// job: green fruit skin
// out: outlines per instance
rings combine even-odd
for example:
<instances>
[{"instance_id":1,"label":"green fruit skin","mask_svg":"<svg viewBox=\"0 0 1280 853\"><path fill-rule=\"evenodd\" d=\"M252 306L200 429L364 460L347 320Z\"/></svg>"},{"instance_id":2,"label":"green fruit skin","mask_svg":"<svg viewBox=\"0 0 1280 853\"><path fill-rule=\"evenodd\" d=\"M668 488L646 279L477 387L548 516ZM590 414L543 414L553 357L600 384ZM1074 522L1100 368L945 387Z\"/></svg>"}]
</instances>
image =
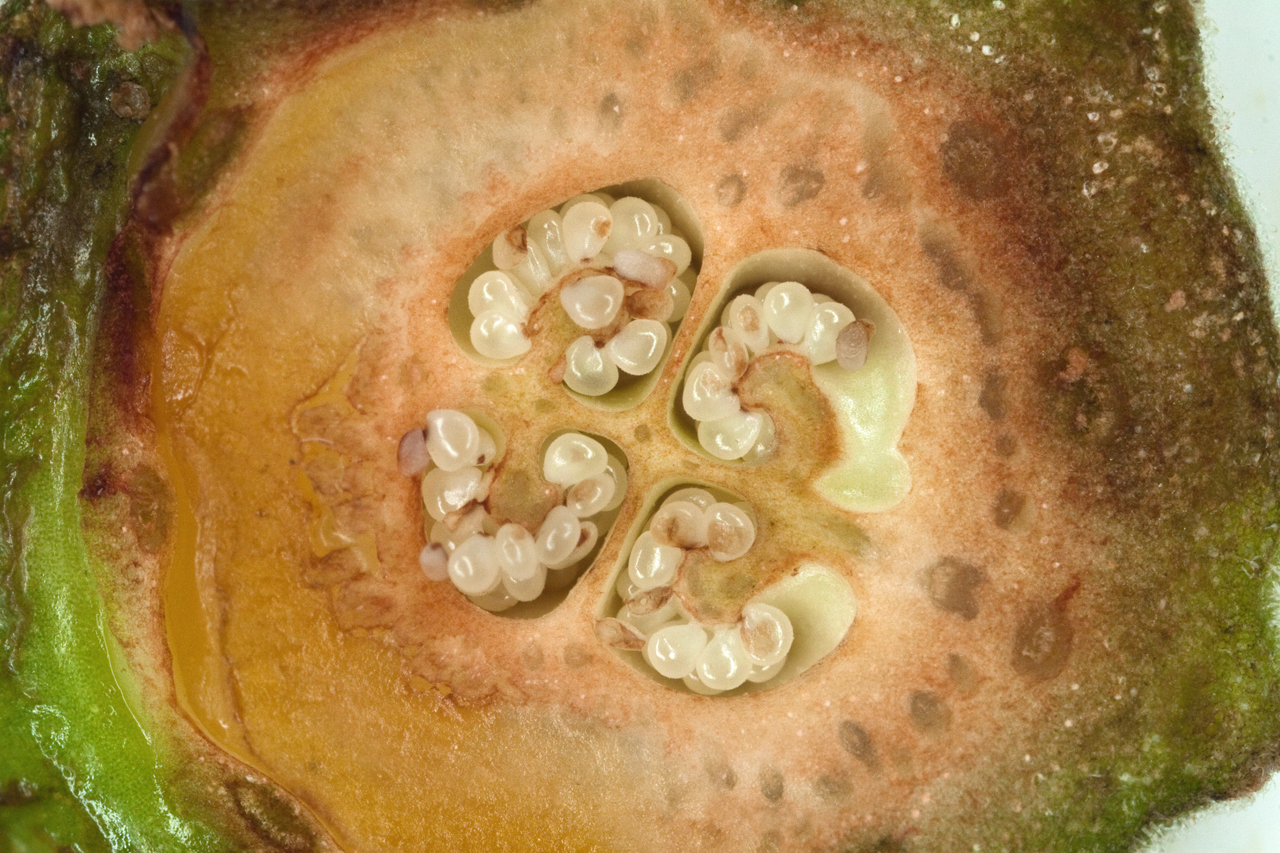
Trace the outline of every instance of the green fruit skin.
<instances>
[{"instance_id":1,"label":"green fruit skin","mask_svg":"<svg viewBox=\"0 0 1280 853\"><path fill-rule=\"evenodd\" d=\"M131 55L117 48L107 28L73 29L59 14L18 2L0 10L0 47L5 77L0 122L0 541L0 851L244 850L247 830L272 821L214 806L187 767L192 755L177 731L177 718L146 718L132 696L141 683L107 627L114 615L107 589L112 567L96 563L82 533L87 403L93 353L107 287L105 268L111 247L128 214L129 157L143 125L109 107L121 83L137 83L156 104L189 55L187 45L174 34ZM1252 237L1233 190L1215 162L1189 6L1161 3L1164 41L1183 63L1162 85L1183 90L1185 100L1166 129L1134 116L1132 130L1173 137L1169 145L1187 155L1174 182L1157 173L1101 215L1074 186L1045 195L1044 206L1063 227L1058 239L1094 250L1064 254L1063 282L1085 294L1094 282L1206 282L1189 264L1222 248L1202 226L1186 244L1149 255L1128 251L1133 221L1148 221L1153 235L1188 228L1176 194L1187 188L1219 205L1223 223L1244 234L1227 253L1254 279L1237 297L1256 356L1250 388L1215 401L1229 413L1180 400L1169 381L1153 380L1162 357L1204 360L1204 386L1233 383L1229 361L1185 340L1172 314L1153 309L1142 287L1099 289L1078 310L1079 336L1110 380L1064 394L1062 423L1083 424L1080 439L1113 459L1117 503L1131 502L1157 531L1206 529L1192 544L1170 535L1149 561L1171 567L1167 580L1150 575L1127 591L1136 620L1110 629L1115 648L1143 659L1151 684L1166 685L1162 701L1119 705L1113 720L1095 732L1060 733L1063 749L1093 744L1077 774L1045 780L1045 800L1075 807L1060 815L984 816L988 836L1016 849L1124 849L1157 817L1242 790L1276 763L1280 723L1271 561L1276 549L1276 443L1258 437L1276 426L1274 387L1277 349ZM1096 80L1126 79L1132 45L1126 38L1149 22L1151 3L1013 4L1010 16L995 16L985 3L956 3L992 43L1002 38L1010 53L1040 53L1065 89L1077 59ZM1168 435L1201 441L1227 423L1252 423L1235 453L1242 460L1173 487L1177 466L1157 456ZM1046 118L1062 107L1014 97L1027 78L986 65L989 85L1010 88L1005 118L1039 129L1041 146L1052 150L1085 151L1090 127ZM273 21L241 41L237 20L250 7L233 4L207 15L205 33L213 59L252 75L254 44L272 43L271 27L299 30L287 4ZM935 3L902 2L902 14L870 20L870 29L888 42L926 33L941 43L951 28ZM1135 418L1167 431L1133 435L1093 427L1092 413L1109 405L1108 395L1168 406ZM1145 637L1144 609L1164 596L1178 625L1159 656ZM229 153L212 145L200 152L197 131L192 170L214 171ZM1139 476L1128 458L1150 448L1155 472ZM311 846L300 830L273 834L291 849ZM1146 327L1146 344L1134 344L1117 330ZM831 4L806 3L796 15L821 15Z\"/></svg>"},{"instance_id":2,"label":"green fruit skin","mask_svg":"<svg viewBox=\"0 0 1280 853\"><path fill-rule=\"evenodd\" d=\"M74 29L61 15L20 3L6 5L0 19L0 49L6 67L0 154L4 165L3 290L0 294L0 428L0 650L0 851L231 850L230 835L177 797L181 789L170 784L184 756L163 730L142 726L121 688L133 679L112 664L123 660L105 626L108 614L81 530L80 489L84 465L87 388L92 347L106 282L105 259L128 210L128 156L141 127L140 115L121 98L138 99L140 85L154 103L185 60L187 47L178 37L166 38L130 55L117 47L109 27Z\"/></svg>"}]
</instances>

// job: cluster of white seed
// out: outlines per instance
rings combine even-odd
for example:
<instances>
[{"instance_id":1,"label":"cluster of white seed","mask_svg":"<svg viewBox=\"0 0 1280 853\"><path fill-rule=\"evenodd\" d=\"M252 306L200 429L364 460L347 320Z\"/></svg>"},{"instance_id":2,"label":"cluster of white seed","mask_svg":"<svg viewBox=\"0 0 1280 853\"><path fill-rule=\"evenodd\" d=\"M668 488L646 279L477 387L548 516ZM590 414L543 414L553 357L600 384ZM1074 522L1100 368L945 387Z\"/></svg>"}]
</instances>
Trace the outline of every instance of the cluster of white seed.
<instances>
[{"instance_id":1,"label":"cluster of white seed","mask_svg":"<svg viewBox=\"0 0 1280 853\"><path fill-rule=\"evenodd\" d=\"M731 301L722 314L721 324L710 333L703 350L694 357L683 387L682 402L686 413L698 423L697 436L702 448L719 459L755 461L771 451L774 440L774 423L766 413L744 410L734 389L754 358L771 349L785 349L805 355L815 366L835 361L848 370L856 370L865 363L872 324L856 320L850 308L823 294L813 293L799 282L768 282L751 294L740 294Z\"/></svg>"},{"instance_id":2,"label":"cluster of white seed","mask_svg":"<svg viewBox=\"0 0 1280 853\"><path fill-rule=\"evenodd\" d=\"M572 198L558 210L544 210L525 223L500 234L491 247L496 270L481 273L470 286L467 302L474 318L470 333L473 346L486 358L509 359L526 353L532 345L524 330L533 305L550 289L560 284L559 301L569 319L588 333L574 340L565 351L563 382L575 392L597 397L615 388L622 373L641 376L655 370L663 355L674 323L683 318L691 296L691 250L683 237L674 231L668 214L661 207L636 197L613 198L602 192ZM608 335L600 346L596 339Z\"/></svg>"},{"instance_id":3,"label":"cluster of white seed","mask_svg":"<svg viewBox=\"0 0 1280 853\"><path fill-rule=\"evenodd\" d=\"M629 555L627 571L619 576L616 589L624 602L615 619L601 620L597 629L603 640L620 648L640 651L647 664L664 677L682 681L687 688L700 694L713 694L737 688L747 681L765 682L779 673L794 640L791 620L778 608L758 602L747 603L737 623L708 626L692 618L672 589L688 551L703 548L718 562L736 559L746 553L755 541L755 524L741 506L719 501L705 489L685 488L671 495L653 516L647 531L638 538Z\"/></svg>"},{"instance_id":4,"label":"cluster of white seed","mask_svg":"<svg viewBox=\"0 0 1280 853\"><path fill-rule=\"evenodd\" d=\"M425 430L413 430L400 441L401 471L410 477L426 471L420 484L424 508L434 522L418 561L429 580L449 581L478 606L495 613L538 598L546 588L564 586L574 578L577 569L598 543L599 529L590 517L617 508L623 498L628 480L624 465L596 440L577 433L563 433L550 443L543 458L543 477L565 489L564 503L551 509L535 534L516 522L498 523L483 506L493 479L494 440L466 414L449 409L430 412Z\"/></svg>"}]
</instances>

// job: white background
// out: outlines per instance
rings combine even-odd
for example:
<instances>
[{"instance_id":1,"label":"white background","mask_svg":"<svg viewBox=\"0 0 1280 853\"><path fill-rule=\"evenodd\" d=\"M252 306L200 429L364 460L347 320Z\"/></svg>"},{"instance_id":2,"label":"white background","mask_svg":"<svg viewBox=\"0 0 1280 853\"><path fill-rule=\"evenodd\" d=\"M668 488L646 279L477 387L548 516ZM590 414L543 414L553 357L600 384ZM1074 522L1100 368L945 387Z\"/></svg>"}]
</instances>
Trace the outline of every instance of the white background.
<instances>
[{"instance_id":1,"label":"white background","mask_svg":"<svg viewBox=\"0 0 1280 853\"><path fill-rule=\"evenodd\" d=\"M1274 305L1280 306L1280 0L1203 0L1202 6L1210 86L1215 90L1218 124L1243 193L1252 210L1267 256ZM1280 778L1276 778L1251 800L1219 806L1168 832L1148 848L1148 853L1280 853Z\"/></svg>"}]
</instances>

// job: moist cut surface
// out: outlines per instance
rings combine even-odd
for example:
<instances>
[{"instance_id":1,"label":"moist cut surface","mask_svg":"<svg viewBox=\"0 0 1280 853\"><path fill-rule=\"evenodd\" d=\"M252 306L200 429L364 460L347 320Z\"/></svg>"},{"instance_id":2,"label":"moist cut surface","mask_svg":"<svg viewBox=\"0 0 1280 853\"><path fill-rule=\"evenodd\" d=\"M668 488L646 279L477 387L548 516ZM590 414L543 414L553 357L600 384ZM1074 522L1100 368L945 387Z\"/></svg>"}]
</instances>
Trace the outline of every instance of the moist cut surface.
<instances>
[{"instance_id":1,"label":"moist cut surface","mask_svg":"<svg viewBox=\"0 0 1280 853\"><path fill-rule=\"evenodd\" d=\"M289 791L346 850L949 850L1052 845L1054 831L1113 842L1139 819L1112 805L1123 774L1146 772L1140 803L1160 787L1159 754L1180 726L1158 709L1161 685L1125 623L1136 602L1159 609L1172 593L1148 539L1164 529L1125 516L1119 493L1138 457L1117 463L1096 432L1142 421L1087 337L1019 131L977 81L820 19L713 4L538 3L498 14L405 14L314 59L304 73L268 72L235 165L159 249L151 412L181 511L167 594L178 698L212 740ZM626 246L569 221L591 215L667 217ZM558 222L582 251L548 266L547 222Z\"/></svg>"}]
</instances>

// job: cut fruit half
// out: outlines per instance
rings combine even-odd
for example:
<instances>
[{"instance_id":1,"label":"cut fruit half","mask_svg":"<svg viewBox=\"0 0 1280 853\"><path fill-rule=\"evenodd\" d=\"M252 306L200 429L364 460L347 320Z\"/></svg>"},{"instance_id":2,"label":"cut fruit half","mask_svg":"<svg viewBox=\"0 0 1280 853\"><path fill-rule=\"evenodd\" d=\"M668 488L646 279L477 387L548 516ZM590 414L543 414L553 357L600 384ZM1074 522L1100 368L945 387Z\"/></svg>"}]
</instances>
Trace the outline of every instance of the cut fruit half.
<instances>
[{"instance_id":1,"label":"cut fruit half","mask_svg":"<svg viewBox=\"0 0 1280 853\"><path fill-rule=\"evenodd\" d=\"M125 312L130 354L95 409L95 465L148 469L173 503L157 545L124 565L122 584L154 614L127 648L172 669L177 703L295 821L265 821L266 846L386 850L1122 850L1157 816L1248 789L1276 763L1280 686L1264 576L1277 539L1276 341L1247 231L1202 144L1197 83L1178 58L1195 52L1184 5L1044 4L950 12L921 1L898 7L543 0L488 9L432 5L325 12L299 46L245 60L236 15L264 15L255 39L305 24L279 9L201 11L209 62L171 106L136 191L134 220L118 248L121 281L146 278L147 311ZM116 503L87 513L96 531L135 524ZM1101 132L1123 136L1099 171Z\"/></svg>"}]
</instances>

